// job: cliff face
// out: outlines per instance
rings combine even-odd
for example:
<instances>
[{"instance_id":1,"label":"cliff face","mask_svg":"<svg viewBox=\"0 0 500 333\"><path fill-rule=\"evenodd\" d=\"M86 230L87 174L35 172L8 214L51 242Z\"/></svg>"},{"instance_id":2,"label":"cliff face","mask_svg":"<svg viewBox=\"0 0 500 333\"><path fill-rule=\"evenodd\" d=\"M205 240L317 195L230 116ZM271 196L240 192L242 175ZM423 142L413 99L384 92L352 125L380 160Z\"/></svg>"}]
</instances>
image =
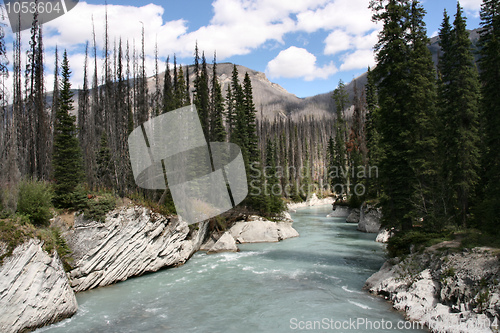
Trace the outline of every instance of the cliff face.
<instances>
[{"instance_id":1,"label":"cliff face","mask_svg":"<svg viewBox=\"0 0 500 333\"><path fill-rule=\"evenodd\" d=\"M32 239L15 248L10 257L4 259L4 263L0 268L0 332L13 332L26 331L52 323L73 315L78 310L77 302L69 283L57 253L50 256L42 249L40 240Z\"/></svg>"},{"instance_id":2,"label":"cliff face","mask_svg":"<svg viewBox=\"0 0 500 333\"><path fill-rule=\"evenodd\" d=\"M75 219L75 227L64 236L73 252L74 268L69 274L72 288L77 292L107 285L149 272L155 272L161 268L180 265L186 262L194 252L198 250L205 236L208 224L204 223L197 224L198 229L191 232L187 223L176 216L167 217L153 212L143 207L136 206L118 209L109 213L104 223L86 221L80 218Z\"/></svg>"},{"instance_id":3,"label":"cliff face","mask_svg":"<svg viewBox=\"0 0 500 333\"><path fill-rule=\"evenodd\" d=\"M422 254L414 254L399 262L386 262L382 268L367 280L365 287L373 293L381 295L393 302L394 308L405 312L408 319L424 323L434 332L493 332L498 327L500 316L500 260L488 249L479 248L456 253L449 253L432 250L427 251Z\"/></svg>"}]
</instances>

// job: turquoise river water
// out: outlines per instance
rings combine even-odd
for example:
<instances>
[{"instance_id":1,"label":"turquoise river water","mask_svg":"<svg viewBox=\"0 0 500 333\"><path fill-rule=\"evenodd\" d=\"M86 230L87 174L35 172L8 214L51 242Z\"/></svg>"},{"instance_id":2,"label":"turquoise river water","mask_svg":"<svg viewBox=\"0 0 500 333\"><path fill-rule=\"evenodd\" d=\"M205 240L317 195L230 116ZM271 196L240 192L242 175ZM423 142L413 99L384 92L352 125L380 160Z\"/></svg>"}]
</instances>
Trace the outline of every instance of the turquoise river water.
<instances>
[{"instance_id":1,"label":"turquoise river water","mask_svg":"<svg viewBox=\"0 0 500 333\"><path fill-rule=\"evenodd\" d=\"M392 310L389 303L362 290L365 280L381 266L384 260L383 246L374 241L376 235L357 232L355 224L345 224L345 218L326 218L332 206L321 206L302 209L293 214L294 228L300 233L300 237L277 243L251 244L240 245L241 252L209 255L198 251L184 266L159 271L109 286L77 294L79 310L73 317L36 331L53 333L108 332L281 332L307 331L342 332L426 332L414 328L414 324L404 321L403 315Z\"/></svg>"}]
</instances>

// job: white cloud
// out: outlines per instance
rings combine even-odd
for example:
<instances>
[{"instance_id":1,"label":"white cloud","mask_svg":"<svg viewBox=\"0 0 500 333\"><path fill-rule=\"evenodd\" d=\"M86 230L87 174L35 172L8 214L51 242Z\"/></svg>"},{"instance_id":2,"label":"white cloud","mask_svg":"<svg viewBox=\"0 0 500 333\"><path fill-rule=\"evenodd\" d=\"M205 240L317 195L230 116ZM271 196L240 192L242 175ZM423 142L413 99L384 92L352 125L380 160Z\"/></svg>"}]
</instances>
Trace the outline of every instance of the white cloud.
<instances>
[{"instance_id":1,"label":"white cloud","mask_svg":"<svg viewBox=\"0 0 500 333\"><path fill-rule=\"evenodd\" d=\"M308 81L316 79L326 79L338 71L333 62L322 67L318 67L316 63L317 59L316 57L305 49L292 46L287 49L282 51L272 60L267 64L266 73L270 78L276 78L280 77L289 78L303 78Z\"/></svg>"},{"instance_id":2,"label":"white cloud","mask_svg":"<svg viewBox=\"0 0 500 333\"><path fill-rule=\"evenodd\" d=\"M325 4L329 0L312 0L296 1L274 0L217 0L212 4L214 11L214 15L209 25L203 27L180 38L179 43L183 55L192 54L195 42L199 41L199 47L209 52L216 50L219 58L223 59L235 55L244 55L261 46L268 41L272 40L283 44L283 38L285 34L296 30L296 23L290 16Z\"/></svg>"},{"instance_id":3,"label":"white cloud","mask_svg":"<svg viewBox=\"0 0 500 333\"><path fill-rule=\"evenodd\" d=\"M482 1L483 0L461 0L460 3L463 8L468 11L478 13L481 7Z\"/></svg>"},{"instance_id":4,"label":"white cloud","mask_svg":"<svg viewBox=\"0 0 500 333\"><path fill-rule=\"evenodd\" d=\"M343 58L344 61L340 68L341 71L346 71L358 69L366 69L368 66L373 67L375 64L375 58L373 50L357 50L352 53L346 54Z\"/></svg>"},{"instance_id":5,"label":"white cloud","mask_svg":"<svg viewBox=\"0 0 500 333\"><path fill-rule=\"evenodd\" d=\"M340 28L355 34L368 32L378 25L371 20L373 13L368 7L371 0L336 0L330 2L324 7L313 10L309 10L302 12L297 15L298 20L297 29L309 32L314 32L320 29L330 30Z\"/></svg>"},{"instance_id":6,"label":"white cloud","mask_svg":"<svg viewBox=\"0 0 500 333\"><path fill-rule=\"evenodd\" d=\"M352 47L352 37L348 34L342 30L335 30L329 34L325 41L326 46L324 52L327 55L334 55L340 52L348 50Z\"/></svg>"},{"instance_id":7,"label":"white cloud","mask_svg":"<svg viewBox=\"0 0 500 333\"><path fill-rule=\"evenodd\" d=\"M153 55L155 42L158 37L160 54L168 54L176 51L173 46L177 39L187 31L187 22L179 20L163 22L162 17L164 10L160 5L149 4L140 7L117 5L107 5L109 41L112 47L114 41L120 38L127 39L131 44L134 39L136 46L140 46L141 40L142 24L144 24L145 34L145 52ZM105 17L106 7L102 5L92 5L81 1L75 8L66 14L44 25L44 29L49 37L44 40L45 47L53 47L57 45L61 48L73 49L78 44L82 45L92 38L92 18L93 18L96 36L96 41L99 48L103 48L104 44Z\"/></svg>"},{"instance_id":8,"label":"white cloud","mask_svg":"<svg viewBox=\"0 0 500 333\"><path fill-rule=\"evenodd\" d=\"M340 69L363 68L372 63L367 54L377 39L377 25L371 21L372 12L368 8L369 0L304 0L300 1L280 0L213 0L213 16L207 24L194 31L188 31L189 22L183 19L163 21L164 8L156 4L138 5L107 5L110 49L122 36L124 49L127 41L139 51L141 46L141 30L144 23L145 38L146 68L148 75L152 75L154 68L154 48L157 40L160 59L175 53L179 57L191 57L197 40L200 50L205 50L207 58L211 59L213 51L217 51L218 61L237 55L245 55L271 44L286 48L284 41L287 34L294 33L305 35L308 39L308 34L320 31L330 33L324 41L325 45L323 53L327 55L339 55L344 62ZM92 18L93 18L98 48L98 67L100 77L103 66L101 61L104 35L105 6L89 4L81 1L75 8L68 13L44 25L44 44L46 56L46 71L50 74L53 70L54 48L57 44L60 51L67 49L73 74L72 81L75 88L83 84L84 44L92 39ZM318 78L326 78L339 71L333 63L318 67L316 56L303 48L289 47L269 62L266 71L273 77L296 77L312 80ZM23 50L29 45L29 31L24 31L23 36ZM89 57L89 75L93 70L93 59ZM46 85L50 91L53 84L48 76ZM159 63L160 72L164 69L164 63ZM307 42L300 42L305 46ZM464 3L475 2L471 0Z\"/></svg>"}]
</instances>

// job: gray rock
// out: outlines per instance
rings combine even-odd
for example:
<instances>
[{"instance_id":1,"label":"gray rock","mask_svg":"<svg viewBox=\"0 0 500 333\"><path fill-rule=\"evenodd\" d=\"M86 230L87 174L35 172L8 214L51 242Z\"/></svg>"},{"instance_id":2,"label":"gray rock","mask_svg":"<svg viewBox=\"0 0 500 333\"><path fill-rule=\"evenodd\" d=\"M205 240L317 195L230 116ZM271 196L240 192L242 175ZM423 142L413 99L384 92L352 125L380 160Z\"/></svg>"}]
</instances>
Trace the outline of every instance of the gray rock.
<instances>
[{"instance_id":1,"label":"gray rock","mask_svg":"<svg viewBox=\"0 0 500 333\"><path fill-rule=\"evenodd\" d=\"M376 242L385 243L387 243L392 235L393 235L393 231L388 230L384 228L381 228L376 238Z\"/></svg>"},{"instance_id":2,"label":"gray rock","mask_svg":"<svg viewBox=\"0 0 500 333\"><path fill-rule=\"evenodd\" d=\"M394 308L405 312L407 319L425 324L433 332L447 332L451 333L474 332L492 332L490 325L500 314L498 306L500 302L500 287L497 282L500 277L500 263L496 257L487 250L475 249L471 251L460 253L445 253L432 250L419 254L410 255L403 261L386 262L379 271L372 275L366 282L365 287L373 293L382 295L393 303Z\"/></svg>"},{"instance_id":3,"label":"gray rock","mask_svg":"<svg viewBox=\"0 0 500 333\"><path fill-rule=\"evenodd\" d=\"M203 244L201 245L199 250L202 251L208 251L214 246L217 241L222 235L222 233L220 232L213 232Z\"/></svg>"},{"instance_id":4,"label":"gray rock","mask_svg":"<svg viewBox=\"0 0 500 333\"><path fill-rule=\"evenodd\" d=\"M0 332L15 332L26 331L50 324L71 316L77 311L78 305L74 294L69 284L61 262L56 252L49 256L42 248L39 239L32 239L15 248L12 255L4 259L4 263L0 268Z\"/></svg>"},{"instance_id":5,"label":"gray rock","mask_svg":"<svg viewBox=\"0 0 500 333\"><path fill-rule=\"evenodd\" d=\"M276 242L285 239L299 236L298 232L293 228L291 223L285 222L273 222L265 220L257 220L248 222L242 221L234 223L229 232L238 243L249 243L272 242Z\"/></svg>"},{"instance_id":6,"label":"gray rock","mask_svg":"<svg viewBox=\"0 0 500 333\"><path fill-rule=\"evenodd\" d=\"M382 215L381 209L373 207L372 206L363 204L360 213L360 217L358 225L357 230L368 233L378 233L381 227L381 222L380 222Z\"/></svg>"},{"instance_id":7,"label":"gray rock","mask_svg":"<svg viewBox=\"0 0 500 333\"><path fill-rule=\"evenodd\" d=\"M348 217L346 218L346 222L349 223L358 223L360 218L360 209L352 209Z\"/></svg>"},{"instance_id":8,"label":"gray rock","mask_svg":"<svg viewBox=\"0 0 500 333\"><path fill-rule=\"evenodd\" d=\"M348 207L344 206L334 206L335 209L329 214L328 213L327 217L348 217L350 214L350 210Z\"/></svg>"},{"instance_id":9,"label":"gray rock","mask_svg":"<svg viewBox=\"0 0 500 333\"><path fill-rule=\"evenodd\" d=\"M287 208L288 210L293 212L300 208L314 206L326 205L330 205L332 204L334 200L332 197L328 197L321 199L320 200L314 192L308 199L307 201L295 203L289 203L287 204Z\"/></svg>"},{"instance_id":10,"label":"gray rock","mask_svg":"<svg viewBox=\"0 0 500 333\"><path fill-rule=\"evenodd\" d=\"M76 268L70 272L70 278L73 289L77 292L111 284L148 272L154 272L161 268L180 265L186 262L193 253L199 249L204 238L208 224L204 223L197 224L198 229L191 232L186 222L176 216L167 217L153 212L147 208L137 206L118 209L108 213L105 222L101 223L78 221L75 226L74 230L65 235L69 245L73 252Z\"/></svg>"},{"instance_id":11,"label":"gray rock","mask_svg":"<svg viewBox=\"0 0 500 333\"><path fill-rule=\"evenodd\" d=\"M239 250L234 239L229 232L225 232L217 241L208 251L207 253L209 254L223 252L238 252Z\"/></svg>"}]
</instances>

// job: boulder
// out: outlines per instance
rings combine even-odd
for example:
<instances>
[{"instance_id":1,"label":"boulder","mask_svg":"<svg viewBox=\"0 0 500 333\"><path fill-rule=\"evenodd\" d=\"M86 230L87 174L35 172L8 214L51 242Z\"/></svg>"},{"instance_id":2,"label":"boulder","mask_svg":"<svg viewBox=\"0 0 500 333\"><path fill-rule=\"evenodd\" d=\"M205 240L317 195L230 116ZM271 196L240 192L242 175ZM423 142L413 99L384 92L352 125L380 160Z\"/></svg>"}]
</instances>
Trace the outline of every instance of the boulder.
<instances>
[{"instance_id":1,"label":"boulder","mask_svg":"<svg viewBox=\"0 0 500 333\"><path fill-rule=\"evenodd\" d=\"M372 206L364 204L360 211L360 217L358 225L357 230L368 233L378 233L381 227L381 222L380 222L382 215L381 208L376 208Z\"/></svg>"},{"instance_id":2,"label":"boulder","mask_svg":"<svg viewBox=\"0 0 500 333\"><path fill-rule=\"evenodd\" d=\"M238 252L239 250L234 239L229 232L225 232L217 241L208 251L207 253L209 254L223 252Z\"/></svg>"},{"instance_id":3,"label":"boulder","mask_svg":"<svg viewBox=\"0 0 500 333\"><path fill-rule=\"evenodd\" d=\"M392 236L393 234L393 232L384 228L381 228L376 238L376 242L385 243L387 243Z\"/></svg>"},{"instance_id":4,"label":"boulder","mask_svg":"<svg viewBox=\"0 0 500 333\"><path fill-rule=\"evenodd\" d=\"M265 220L256 220L248 222L242 221L236 222L229 231L237 243L249 243L272 242L276 242L285 239L299 236L298 232L293 228L291 223L285 222L273 222Z\"/></svg>"},{"instance_id":5,"label":"boulder","mask_svg":"<svg viewBox=\"0 0 500 333\"><path fill-rule=\"evenodd\" d=\"M196 225L190 230L187 222L176 216L165 216L153 212L145 207L135 206L121 208L108 213L104 222L97 222L76 220L74 229L64 235L73 253L75 268L69 272L72 287L77 292L111 284L149 272L154 272L164 267L178 266L185 263L195 251L199 249L205 236L208 224L204 222Z\"/></svg>"},{"instance_id":6,"label":"boulder","mask_svg":"<svg viewBox=\"0 0 500 333\"><path fill-rule=\"evenodd\" d=\"M0 331L5 333L29 331L61 320L71 316L77 311L78 305L61 262L56 251L51 256L43 250L41 241L37 239L32 239L15 248L11 256L4 259L4 263L0 268Z\"/></svg>"},{"instance_id":7,"label":"boulder","mask_svg":"<svg viewBox=\"0 0 500 333\"><path fill-rule=\"evenodd\" d=\"M478 248L460 253L439 251L429 249L421 254L417 253L411 254L401 261L396 258L386 262L379 271L372 275L366 282L365 287L373 293L383 296L392 302L394 308L405 312L407 319L425 324L433 332L461 333L466 332L491 332L496 318L500 317L498 305L500 301L500 287L498 283L500 276L500 263L497 257L487 249Z\"/></svg>"},{"instance_id":8,"label":"boulder","mask_svg":"<svg viewBox=\"0 0 500 333\"><path fill-rule=\"evenodd\" d=\"M329 215L328 213L327 217L348 217L350 214L350 209L346 206L334 206L333 209L333 210Z\"/></svg>"},{"instance_id":9,"label":"boulder","mask_svg":"<svg viewBox=\"0 0 500 333\"><path fill-rule=\"evenodd\" d=\"M349 223L358 223L360 218L360 209L352 209L350 213L346 219L346 222Z\"/></svg>"},{"instance_id":10,"label":"boulder","mask_svg":"<svg viewBox=\"0 0 500 333\"><path fill-rule=\"evenodd\" d=\"M203 244L201 245L199 250L202 251L208 251L214 246L217 241L222 235L222 233L220 232L213 232Z\"/></svg>"}]
</instances>

